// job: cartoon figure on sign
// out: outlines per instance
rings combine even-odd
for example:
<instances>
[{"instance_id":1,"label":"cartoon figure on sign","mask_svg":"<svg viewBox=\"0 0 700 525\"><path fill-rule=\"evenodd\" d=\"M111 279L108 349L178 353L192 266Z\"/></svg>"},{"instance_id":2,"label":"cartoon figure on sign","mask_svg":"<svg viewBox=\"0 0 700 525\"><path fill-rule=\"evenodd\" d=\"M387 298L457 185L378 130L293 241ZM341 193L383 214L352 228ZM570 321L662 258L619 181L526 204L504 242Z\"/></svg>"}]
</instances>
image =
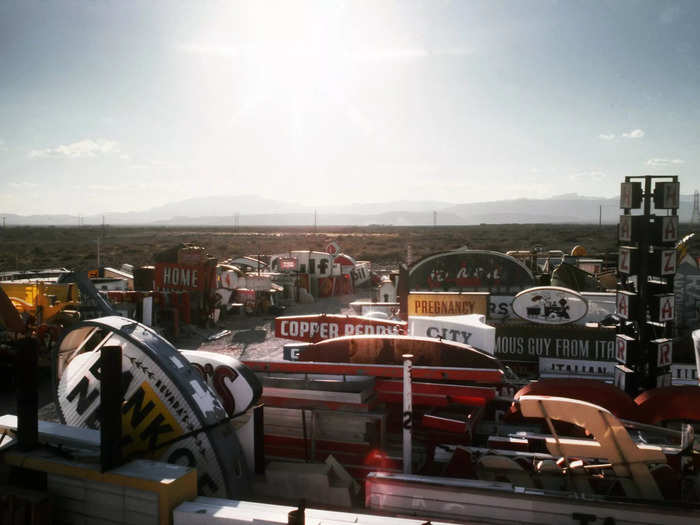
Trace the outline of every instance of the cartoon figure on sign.
<instances>
[{"instance_id":1,"label":"cartoon figure on sign","mask_svg":"<svg viewBox=\"0 0 700 525\"><path fill-rule=\"evenodd\" d=\"M561 297L558 301L547 294L532 296L533 306L527 307L526 312L528 317L543 320L547 319L553 321L565 319L570 319L568 311L570 307L566 298Z\"/></svg>"}]
</instances>

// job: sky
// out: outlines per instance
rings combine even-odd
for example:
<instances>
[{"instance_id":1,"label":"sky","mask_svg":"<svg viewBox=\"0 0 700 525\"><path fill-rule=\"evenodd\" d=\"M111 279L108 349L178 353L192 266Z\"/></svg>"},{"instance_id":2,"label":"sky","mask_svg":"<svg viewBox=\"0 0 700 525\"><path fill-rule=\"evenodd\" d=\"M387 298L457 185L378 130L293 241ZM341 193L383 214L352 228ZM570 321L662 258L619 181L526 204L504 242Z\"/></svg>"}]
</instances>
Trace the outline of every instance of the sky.
<instances>
[{"instance_id":1,"label":"sky","mask_svg":"<svg viewBox=\"0 0 700 525\"><path fill-rule=\"evenodd\" d=\"M0 213L81 215L141 210L193 197L252 194L312 206L401 200L463 203L518 198L544 198L565 193L612 198L626 175L678 174L684 195L700 187L700 2L631 0L337 1L108 1L0 0Z\"/></svg>"}]
</instances>

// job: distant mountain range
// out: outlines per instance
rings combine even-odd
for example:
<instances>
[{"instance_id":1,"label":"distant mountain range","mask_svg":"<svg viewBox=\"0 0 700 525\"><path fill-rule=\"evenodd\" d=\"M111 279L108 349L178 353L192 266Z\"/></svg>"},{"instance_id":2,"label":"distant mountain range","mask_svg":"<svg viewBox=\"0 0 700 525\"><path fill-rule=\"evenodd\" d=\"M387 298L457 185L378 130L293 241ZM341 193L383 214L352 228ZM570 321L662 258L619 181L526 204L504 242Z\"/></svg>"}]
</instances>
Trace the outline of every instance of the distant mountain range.
<instances>
[{"instance_id":1,"label":"distant mountain range","mask_svg":"<svg viewBox=\"0 0 700 525\"><path fill-rule=\"evenodd\" d=\"M602 198L566 194L544 199L520 199L458 204L438 201L400 201L377 203L355 203L341 206L311 207L249 195L201 197L171 203L140 212L118 213L105 213L104 220L109 225L152 225L175 226L182 225L233 226L234 216L238 213L240 226L301 226L314 224L314 211L318 226L358 225L363 226L375 224L402 226L433 225L434 214L438 225L457 225L527 223L570 223L597 224L601 213L603 223L617 223L621 211L618 206L619 198ZM63 226L78 225L79 217L70 215L28 215L2 214L7 225L50 225ZM689 222L692 211L692 195L682 195L679 213L681 222ZM81 224L102 224L103 214L81 217Z\"/></svg>"}]
</instances>

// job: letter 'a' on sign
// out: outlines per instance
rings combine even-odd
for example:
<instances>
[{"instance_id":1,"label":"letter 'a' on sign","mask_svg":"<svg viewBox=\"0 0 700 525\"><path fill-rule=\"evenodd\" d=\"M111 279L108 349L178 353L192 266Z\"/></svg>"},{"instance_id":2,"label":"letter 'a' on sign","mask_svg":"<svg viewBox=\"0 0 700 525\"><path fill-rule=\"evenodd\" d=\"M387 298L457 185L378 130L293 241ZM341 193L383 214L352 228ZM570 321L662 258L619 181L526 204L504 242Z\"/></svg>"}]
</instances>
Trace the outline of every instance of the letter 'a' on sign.
<instances>
[{"instance_id":1,"label":"letter 'a' on sign","mask_svg":"<svg viewBox=\"0 0 700 525\"><path fill-rule=\"evenodd\" d=\"M637 209L641 207L642 199L642 189L641 182L621 182L620 204L620 208L625 209Z\"/></svg>"},{"instance_id":2,"label":"letter 'a' on sign","mask_svg":"<svg viewBox=\"0 0 700 525\"><path fill-rule=\"evenodd\" d=\"M677 258L675 249L659 249L658 246L650 257L650 274L657 276L673 276L676 272L676 264Z\"/></svg>"},{"instance_id":3,"label":"letter 'a' on sign","mask_svg":"<svg viewBox=\"0 0 700 525\"><path fill-rule=\"evenodd\" d=\"M619 247L618 264L618 272L629 275L634 275L638 273L639 267L639 260L638 249L634 247L624 246Z\"/></svg>"},{"instance_id":4,"label":"letter 'a' on sign","mask_svg":"<svg viewBox=\"0 0 700 525\"><path fill-rule=\"evenodd\" d=\"M655 220L650 229L650 243L653 245L664 245L673 244L677 242L679 238L678 231L679 220L677 215L672 215L670 216L656 216Z\"/></svg>"},{"instance_id":5,"label":"letter 'a' on sign","mask_svg":"<svg viewBox=\"0 0 700 525\"><path fill-rule=\"evenodd\" d=\"M677 182L657 182L654 189L654 207L657 209L676 209L679 207L680 197L680 184Z\"/></svg>"},{"instance_id":6,"label":"letter 'a' on sign","mask_svg":"<svg viewBox=\"0 0 700 525\"><path fill-rule=\"evenodd\" d=\"M617 306L616 311L617 315L624 319L632 319L636 317L637 311L638 297L635 293L624 291L617 291Z\"/></svg>"},{"instance_id":7,"label":"letter 'a' on sign","mask_svg":"<svg viewBox=\"0 0 700 525\"><path fill-rule=\"evenodd\" d=\"M656 356L656 366L661 367L670 366L672 363L672 358L673 340L666 338L651 340L650 342L652 350Z\"/></svg>"},{"instance_id":8,"label":"letter 'a' on sign","mask_svg":"<svg viewBox=\"0 0 700 525\"><path fill-rule=\"evenodd\" d=\"M617 334L616 339L616 360L622 364L626 364L628 360L628 356L631 356L636 350L637 345L638 341L630 336L623 334Z\"/></svg>"},{"instance_id":9,"label":"letter 'a' on sign","mask_svg":"<svg viewBox=\"0 0 700 525\"><path fill-rule=\"evenodd\" d=\"M675 316L674 308L675 306L675 296L672 294L655 294L650 301L650 307L651 321L662 322L673 321Z\"/></svg>"},{"instance_id":10,"label":"letter 'a' on sign","mask_svg":"<svg viewBox=\"0 0 700 525\"><path fill-rule=\"evenodd\" d=\"M645 227L647 227L647 217L643 215L621 215L620 217L618 231L618 240L621 242L635 243L640 241L642 233Z\"/></svg>"}]
</instances>

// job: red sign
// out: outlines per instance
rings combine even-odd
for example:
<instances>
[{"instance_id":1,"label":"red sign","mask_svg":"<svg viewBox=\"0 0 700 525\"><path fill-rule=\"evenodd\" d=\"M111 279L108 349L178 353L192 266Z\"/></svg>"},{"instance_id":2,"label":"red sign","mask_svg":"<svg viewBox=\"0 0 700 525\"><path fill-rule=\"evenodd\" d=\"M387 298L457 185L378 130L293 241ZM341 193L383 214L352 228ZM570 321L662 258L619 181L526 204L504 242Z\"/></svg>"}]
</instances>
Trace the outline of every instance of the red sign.
<instances>
[{"instance_id":1,"label":"red sign","mask_svg":"<svg viewBox=\"0 0 700 525\"><path fill-rule=\"evenodd\" d=\"M662 339L657 339L650 341L656 348L657 363L657 367L667 366L672 364L672 350L673 344L671 339L664 338Z\"/></svg>"},{"instance_id":2,"label":"red sign","mask_svg":"<svg viewBox=\"0 0 700 525\"><path fill-rule=\"evenodd\" d=\"M624 334L618 334L616 337L616 343L617 347L616 356L617 361L623 364L626 364L628 357L628 350L636 340L633 338Z\"/></svg>"},{"instance_id":3,"label":"red sign","mask_svg":"<svg viewBox=\"0 0 700 525\"><path fill-rule=\"evenodd\" d=\"M216 269L214 265L186 265L174 263L156 263L155 272L155 286L156 290L206 290L216 286Z\"/></svg>"},{"instance_id":4,"label":"red sign","mask_svg":"<svg viewBox=\"0 0 700 525\"><path fill-rule=\"evenodd\" d=\"M275 337L307 342L315 342L331 338L354 335L368 335L397 334L402 335L406 333L407 324L402 322L367 318L356 316L330 315L309 315L305 316L298 316L276 317L275 322Z\"/></svg>"},{"instance_id":5,"label":"red sign","mask_svg":"<svg viewBox=\"0 0 700 525\"><path fill-rule=\"evenodd\" d=\"M281 258L278 260L279 264L279 270L287 270L296 271L298 262L296 257L289 257L285 258Z\"/></svg>"}]
</instances>

